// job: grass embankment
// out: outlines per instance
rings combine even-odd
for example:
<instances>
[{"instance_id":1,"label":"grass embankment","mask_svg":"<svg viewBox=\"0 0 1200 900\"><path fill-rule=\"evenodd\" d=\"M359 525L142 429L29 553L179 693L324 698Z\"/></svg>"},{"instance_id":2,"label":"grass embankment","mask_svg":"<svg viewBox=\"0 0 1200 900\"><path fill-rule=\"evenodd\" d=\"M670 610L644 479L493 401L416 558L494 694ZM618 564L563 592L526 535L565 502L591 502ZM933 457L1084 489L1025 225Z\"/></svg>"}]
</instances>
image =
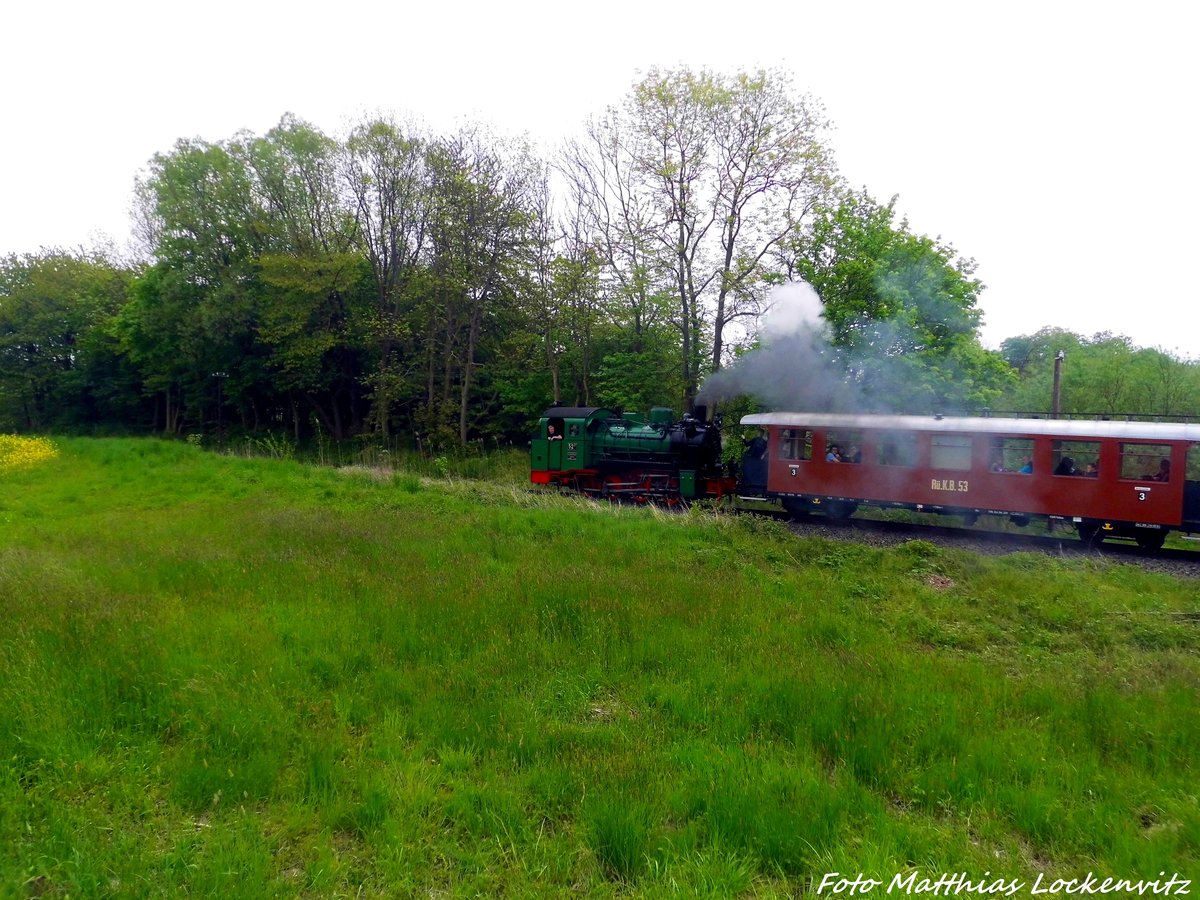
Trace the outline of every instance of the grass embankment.
<instances>
[{"instance_id":1,"label":"grass embankment","mask_svg":"<svg viewBox=\"0 0 1200 900\"><path fill-rule=\"evenodd\" d=\"M380 480L279 461L220 457L182 444L129 440L61 441L59 457L3 473L0 484L0 894L279 896L482 894L789 895L829 870L885 877L911 869L1002 875L1200 876L1198 585L1110 564L1029 555L987 560L915 542L890 550L796 538L772 521L694 513L675 516L534 496L515 485L397 476Z\"/></svg>"}]
</instances>

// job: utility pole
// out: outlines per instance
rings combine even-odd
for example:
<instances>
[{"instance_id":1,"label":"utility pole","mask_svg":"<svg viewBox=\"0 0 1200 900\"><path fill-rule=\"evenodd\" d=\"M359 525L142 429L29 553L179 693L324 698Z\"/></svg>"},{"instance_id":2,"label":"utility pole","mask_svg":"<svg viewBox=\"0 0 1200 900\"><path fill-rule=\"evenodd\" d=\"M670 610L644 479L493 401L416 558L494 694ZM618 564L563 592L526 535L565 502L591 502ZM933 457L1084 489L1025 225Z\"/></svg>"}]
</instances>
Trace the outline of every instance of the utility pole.
<instances>
[{"instance_id":1,"label":"utility pole","mask_svg":"<svg viewBox=\"0 0 1200 900\"><path fill-rule=\"evenodd\" d=\"M1052 418L1056 418L1060 417L1061 409L1061 381L1063 364L1066 355L1064 351L1059 350L1055 356L1054 365L1052 396L1052 407L1051 414Z\"/></svg>"}]
</instances>

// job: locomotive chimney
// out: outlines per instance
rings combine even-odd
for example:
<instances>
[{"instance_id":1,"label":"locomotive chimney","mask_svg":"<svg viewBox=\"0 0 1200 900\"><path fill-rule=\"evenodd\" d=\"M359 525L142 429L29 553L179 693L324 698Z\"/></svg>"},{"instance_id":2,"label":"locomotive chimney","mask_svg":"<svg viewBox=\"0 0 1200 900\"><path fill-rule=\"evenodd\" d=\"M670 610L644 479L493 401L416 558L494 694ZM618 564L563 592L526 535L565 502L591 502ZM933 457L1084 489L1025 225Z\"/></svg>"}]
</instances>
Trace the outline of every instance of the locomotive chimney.
<instances>
[{"instance_id":1,"label":"locomotive chimney","mask_svg":"<svg viewBox=\"0 0 1200 900\"><path fill-rule=\"evenodd\" d=\"M693 406L693 417L697 420L702 422L707 421L707 406L702 404Z\"/></svg>"}]
</instances>

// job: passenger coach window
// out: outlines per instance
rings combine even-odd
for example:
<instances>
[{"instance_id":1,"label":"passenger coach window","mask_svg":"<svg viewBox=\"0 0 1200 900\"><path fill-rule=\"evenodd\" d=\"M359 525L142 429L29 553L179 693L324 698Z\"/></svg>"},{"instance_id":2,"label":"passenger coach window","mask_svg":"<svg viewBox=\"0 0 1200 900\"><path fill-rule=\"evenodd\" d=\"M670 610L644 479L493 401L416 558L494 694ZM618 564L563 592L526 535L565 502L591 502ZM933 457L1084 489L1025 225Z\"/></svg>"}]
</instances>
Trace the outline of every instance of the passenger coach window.
<instances>
[{"instance_id":1,"label":"passenger coach window","mask_svg":"<svg viewBox=\"0 0 1200 900\"><path fill-rule=\"evenodd\" d=\"M992 472L1022 474L1027 474L1032 471L1032 460L1034 453L1034 440L1029 438L993 438L990 446L989 469Z\"/></svg>"},{"instance_id":2,"label":"passenger coach window","mask_svg":"<svg viewBox=\"0 0 1200 900\"><path fill-rule=\"evenodd\" d=\"M853 463L860 463L862 459L861 449L862 445L862 432L858 430L844 430L826 432L826 461L830 462Z\"/></svg>"},{"instance_id":3,"label":"passenger coach window","mask_svg":"<svg viewBox=\"0 0 1200 900\"><path fill-rule=\"evenodd\" d=\"M910 433L900 432L898 433L886 433L878 435L876 457L878 465L885 466L914 467L916 463L916 443L915 436Z\"/></svg>"},{"instance_id":4,"label":"passenger coach window","mask_svg":"<svg viewBox=\"0 0 1200 900\"><path fill-rule=\"evenodd\" d=\"M1061 476L1099 477L1099 463L1100 443L1088 441L1068 441L1054 440L1052 444L1052 473Z\"/></svg>"},{"instance_id":5,"label":"passenger coach window","mask_svg":"<svg viewBox=\"0 0 1200 900\"><path fill-rule=\"evenodd\" d=\"M782 459L807 461L811 459L812 453L812 435L811 431L799 429L783 429L780 435L780 450Z\"/></svg>"},{"instance_id":6,"label":"passenger coach window","mask_svg":"<svg viewBox=\"0 0 1200 900\"><path fill-rule=\"evenodd\" d=\"M970 435L947 434L949 435L933 435L931 445L931 467L935 469L943 469L967 471L971 469L972 439Z\"/></svg>"},{"instance_id":7,"label":"passenger coach window","mask_svg":"<svg viewBox=\"0 0 1200 900\"><path fill-rule=\"evenodd\" d=\"M1171 445L1137 444L1124 444L1120 444L1120 478L1129 480L1169 481L1171 477L1170 465Z\"/></svg>"}]
</instances>

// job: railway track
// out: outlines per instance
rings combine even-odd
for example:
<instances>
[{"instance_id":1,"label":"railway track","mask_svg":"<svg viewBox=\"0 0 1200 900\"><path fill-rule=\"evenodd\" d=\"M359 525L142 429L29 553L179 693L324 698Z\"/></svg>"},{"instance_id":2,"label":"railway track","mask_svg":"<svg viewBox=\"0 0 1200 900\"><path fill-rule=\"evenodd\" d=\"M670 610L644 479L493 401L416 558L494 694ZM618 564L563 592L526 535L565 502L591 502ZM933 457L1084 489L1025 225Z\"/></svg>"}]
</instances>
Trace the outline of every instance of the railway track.
<instances>
[{"instance_id":1,"label":"railway track","mask_svg":"<svg viewBox=\"0 0 1200 900\"><path fill-rule=\"evenodd\" d=\"M1002 555L1033 552L1059 557L1083 557L1102 558L1190 578L1200 578L1200 550L1166 548L1156 551L1147 551L1132 543L1107 541L1097 546L1085 544L1064 524L1060 533L1042 534L990 531L982 528L899 522L857 517L845 522L834 522L818 515L793 519L785 512L766 512L770 516L790 521L789 526L795 534L885 546L896 545L912 540L927 540L938 544L988 555Z\"/></svg>"}]
</instances>

